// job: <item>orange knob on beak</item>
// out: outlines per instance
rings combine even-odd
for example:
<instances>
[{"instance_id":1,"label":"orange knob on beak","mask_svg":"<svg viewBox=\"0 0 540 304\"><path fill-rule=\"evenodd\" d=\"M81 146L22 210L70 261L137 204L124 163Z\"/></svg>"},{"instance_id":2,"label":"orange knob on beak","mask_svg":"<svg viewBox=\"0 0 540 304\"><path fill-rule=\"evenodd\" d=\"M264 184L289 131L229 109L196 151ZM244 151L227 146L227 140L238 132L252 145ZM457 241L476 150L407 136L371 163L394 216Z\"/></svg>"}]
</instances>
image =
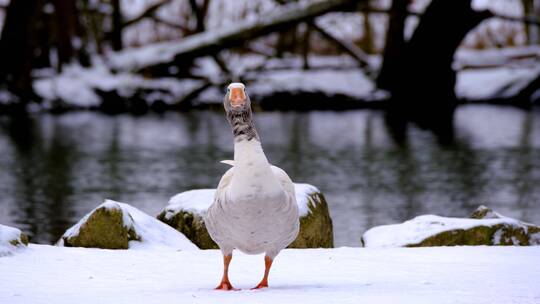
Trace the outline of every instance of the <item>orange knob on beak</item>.
<instances>
[{"instance_id":1,"label":"orange knob on beak","mask_svg":"<svg viewBox=\"0 0 540 304\"><path fill-rule=\"evenodd\" d=\"M243 105L246 101L246 96L243 88L239 87L234 87L230 89L229 100L231 104L231 106L236 107Z\"/></svg>"}]
</instances>

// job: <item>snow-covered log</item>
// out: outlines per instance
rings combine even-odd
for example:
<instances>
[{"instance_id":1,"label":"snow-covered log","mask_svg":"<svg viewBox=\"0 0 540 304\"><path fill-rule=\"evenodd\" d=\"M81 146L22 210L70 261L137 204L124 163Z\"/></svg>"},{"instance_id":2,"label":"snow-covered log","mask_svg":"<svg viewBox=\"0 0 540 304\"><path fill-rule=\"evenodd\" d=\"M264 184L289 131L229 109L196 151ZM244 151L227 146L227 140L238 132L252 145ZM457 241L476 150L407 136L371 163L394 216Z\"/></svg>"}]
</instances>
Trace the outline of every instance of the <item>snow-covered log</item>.
<instances>
[{"instance_id":1,"label":"snow-covered log","mask_svg":"<svg viewBox=\"0 0 540 304\"><path fill-rule=\"evenodd\" d=\"M282 7L275 12L255 21L248 21L240 23L235 27L226 28L216 31L210 31L190 36L180 41L157 43L150 47L128 49L110 56L110 65L114 70L127 71L145 71L162 68L167 65L189 61L197 57L215 54L226 48L242 45L246 41L277 31L286 29L300 22L308 21L323 14L341 9L359 1L355 0L327 0L310 3L293 3Z\"/></svg>"}]
</instances>

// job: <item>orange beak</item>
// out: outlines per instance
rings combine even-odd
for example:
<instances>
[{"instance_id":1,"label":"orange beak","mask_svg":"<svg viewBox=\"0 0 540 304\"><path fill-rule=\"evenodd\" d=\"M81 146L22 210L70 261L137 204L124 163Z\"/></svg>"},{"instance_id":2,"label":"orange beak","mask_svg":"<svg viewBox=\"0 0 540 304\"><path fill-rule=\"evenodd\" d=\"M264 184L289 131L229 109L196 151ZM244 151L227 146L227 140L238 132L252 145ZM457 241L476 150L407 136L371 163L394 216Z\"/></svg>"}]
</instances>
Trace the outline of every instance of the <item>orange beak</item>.
<instances>
[{"instance_id":1,"label":"orange beak","mask_svg":"<svg viewBox=\"0 0 540 304\"><path fill-rule=\"evenodd\" d=\"M229 96L229 100L231 104L231 106L236 107L243 105L246 101L246 96L243 88L231 88Z\"/></svg>"}]
</instances>

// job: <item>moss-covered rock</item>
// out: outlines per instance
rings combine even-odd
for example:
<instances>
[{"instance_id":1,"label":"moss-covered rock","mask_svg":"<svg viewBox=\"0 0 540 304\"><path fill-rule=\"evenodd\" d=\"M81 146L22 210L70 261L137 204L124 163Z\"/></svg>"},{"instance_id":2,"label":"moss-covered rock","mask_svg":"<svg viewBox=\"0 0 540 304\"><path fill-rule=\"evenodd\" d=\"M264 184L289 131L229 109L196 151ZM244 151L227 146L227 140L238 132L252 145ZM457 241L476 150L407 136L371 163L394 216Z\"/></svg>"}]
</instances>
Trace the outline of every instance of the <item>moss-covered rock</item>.
<instances>
[{"instance_id":1,"label":"moss-covered rock","mask_svg":"<svg viewBox=\"0 0 540 304\"><path fill-rule=\"evenodd\" d=\"M530 242L530 236L526 231L525 227L521 227L506 223L489 226L478 226L467 229L456 229L439 233L425 239L419 243L407 245L407 247L423 247L440 246L479 245L521 245L519 246L536 245Z\"/></svg>"},{"instance_id":2,"label":"moss-covered rock","mask_svg":"<svg viewBox=\"0 0 540 304\"><path fill-rule=\"evenodd\" d=\"M308 213L300 216L300 229L298 237L287 248L334 248L333 235L333 227L332 220L330 216L327 203L323 194L317 190L307 194L308 206L309 209Z\"/></svg>"},{"instance_id":3,"label":"moss-covered rock","mask_svg":"<svg viewBox=\"0 0 540 304\"><path fill-rule=\"evenodd\" d=\"M179 210L173 213L166 210L163 210L156 218L174 228L186 236L189 240L195 244L201 249L217 249L219 248L215 242L211 238L206 228L202 214L196 213L191 211Z\"/></svg>"},{"instance_id":4,"label":"moss-covered rock","mask_svg":"<svg viewBox=\"0 0 540 304\"><path fill-rule=\"evenodd\" d=\"M480 205L479 207L470 214L469 218L476 219L487 219L502 218L505 217L495 212L491 209L483 205Z\"/></svg>"},{"instance_id":5,"label":"moss-covered rock","mask_svg":"<svg viewBox=\"0 0 540 304\"><path fill-rule=\"evenodd\" d=\"M484 206L481 206L471 214L471 218L449 218L430 215L420 216L401 224L380 226L370 229L363 235L362 240L365 247L419 247L442 246L475 245L518 245L522 246L535 245L540 245L540 227L503 216Z\"/></svg>"},{"instance_id":6,"label":"moss-covered rock","mask_svg":"<svg viewBox=\"0 0 540 304\"><path fill-rule=\"evenodd\" d=\"M157 218L167 224L184 234L184 235L201 249L218 249L217 244L212 240L207 231L205 226L203 217L208 207L212 204L215 191L214 189L199 189L181 193L171 198L166 208L159 214ZM333 230L332 221L329 213L328 206L323 194L314 186L306 184L295 184L296 197L299 209L300 221L300 231L296 240L288 246L291 248L331 248L334 246L333 241Z\"/></svg>"},{"instance_id":7,"label":"moss-covered rock","mask_svg":"<svg viewBox=\"0 0 540 304\"><path fill-rule=\"evenodd\" d=\"M181 250L197 248L181 234L137 209L129 205L109 200L105 202L93 210L71 228L67 230L57 243L58 246L75 247L83 247L107 249L127 249L133 246L163 246Z\"/></svg>"},{"instance_id":8,"label":"moss-covered rock","mask_svg":"<svg viewBox=\"0 0 540 304\"><path fill-rule=\"evenodd\" d=\"M0 225L0 256L9 255L13 253L15 249L20 248L25 248L28 244L28 237L23 233L19 229L3 225Z\"/></svg>"},{"instance_id":9,"label":"moss-covered rock","mask_svg":"<svg viewBox=\"0 0 540 304\"><path fill-rule=\"evenodd\" d=\"M140 240L140 238L134 230L131 224L133 220L130 214L125 215L119 205L113 203L109 203L100 206L92 211L79 226L78 224L63 235L59 244L68 247L83 247L109 249L128 249L130 240Z\"/></svg>"}]
</instances>

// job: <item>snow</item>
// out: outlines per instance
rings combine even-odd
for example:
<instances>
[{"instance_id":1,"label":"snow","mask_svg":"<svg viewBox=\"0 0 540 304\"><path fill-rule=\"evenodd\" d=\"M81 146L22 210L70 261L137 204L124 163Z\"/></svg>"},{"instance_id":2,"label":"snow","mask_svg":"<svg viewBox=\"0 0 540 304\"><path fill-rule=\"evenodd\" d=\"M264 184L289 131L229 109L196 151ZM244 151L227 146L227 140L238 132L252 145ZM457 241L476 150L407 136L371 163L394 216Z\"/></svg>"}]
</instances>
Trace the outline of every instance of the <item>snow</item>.
<instances>
[{"instance_id":1,"label":"snow","mask_svg":"<svg viewBox=\"0 0 540 304\"><path fill-rule=\"evenodd\" d=\"M538 59L540 59L540 46L526 46L524 47L494 48L483 50L476 50L461 48L456 52L453 67L458 70L456 88L456 92L459 97L472 100L495 98L506 98L515 96L534 79L540 75L540 65ZM468 69L471 67L476 67L473 69Z\"/></svg>"},{"instance_id":2,"label":"snow","mask_svg":"<svg viewBox=\"0 0 540 304\"><path fill-rule=\"evenodd\" d=\"M167 214L166 212L165 218L168 219L172 218L174 215L180 211L185 211L190 212L196 214L204 214L213 202L215 194L216 189L199 189L195 190L191 190L180 193L174 196L170 199L166 208Z\"/></svg>"},{"instance_id":3,"label":"snow","mask_svg":"<svg viewBox=\"0 0 540 304\"><path fill-rule=\"evenodd\" d=\"M215 194L215 189L198 189L194 190L186 191L176 195L171 198L165 210L166 211L165 218L170 219L176 214L181 211L185 211L197 214L203 215L213 202ZM320 192L315 186L308 184L304 184L294 183L296 198L299 210L299 216L302 217L309 215L309 204L317 203L309 195Z\"/></svg>"},{"instance_id":4,"label":"snow","mask_svg":"<svg viewBox=\"0 0 540 304\"><path fill-rule=\"evenodd\" d=\"M302 217L307 216L310 210L309 209L310 204L314 204L319 202L314 202L310 195L321 192L315 186L308 184L295 184L295 193L299 211L299 216Z\"/></svg>"},{"instance_id":5,"label":"snow","mask_svg":"<svg viewBox=\"0 0 540 304\"><path fill-rule=\"evenodd\" d=\"M400 247L418 243L429 237L442 232L459 229L468 229L480 226L492 226L500 224L506 224L516 226L520 226L524 224L519 221L508 217L483 219L454 218L431 215L422 215L400 224L385 225L372 228L365 232L362 238L364 242L365 247ZM500 241L500 236L494 235L494 241Z\"/></svg>"},{"instance_id":6,"label":"snow","mask_svg":"<svg viewBox=\"0 0 540 304\"><path fill-rule=\"evenodd\" d=\"M171 78L147 79L139 75L127 73L121 73L113 74L100 60L96 59L94 65L88 68L84 68L76 64L64 66L62 73L56 76L37 79L33 84L35 92L46 100L50 101L61 100L73 106L84 108L95 107L101 103L101 97L96 93L96 89L103 91L117 91L121 96L129 97L135 92L140 89L148 89L155 90L155 93L165 92L153 98L158 98L167 103L171 103L177 101L201 84L201 80L192 80L188 79L182 80ZM152 99L151 95L148 99Z\"/></svg>"},{"instance_id":7,"label":"snow","mask_svg":"<svg viewBox=\"0 0 540 304\"><path fill-rule=\"evenodd\" d=\"M283 58L275 58L252 54L240 54L224 50L221 57L226 61L234 79L245 79L249 93L257 100L280 92L299 93L321 93L328 96L341 95L364 101L378 100L387 97L383 91L378 90L372 78L359 68L357 62L347 55L333 56L310 55L308 59L310 70L304 70L302 56L290 55ZM101 97L96 91L115 92L127 99L134 97L136 93L142 93L140 97L150 104L158 100L170 104L181 100L191 92L203 85L204 81L199 79L178 79L171 77L148 79L140 75L127 72L112 73L103 59L95 56L93 67L85 68L75 64L65 66L62 73L58 75L50 75L50 70L33 71L37 79L34 83L35 92L46 100L45 107L52 102L59 100L77 108L97 107L101 102ZM513 97L540 74L540 47L535 46L479 50L460 48L456 54L453 66L457 71L456 93L461 99L474 100ZM196 76L210 80L213 85L201 92L195 99L195 103L220 103L224 93L224 84L228 79L210 56L197 59L191 72ZM163 52L168 53L174 42L163 42L111 54L108 61L123 66L138 65L138 61L162 61ZM381 56L373 55L368 57L371 68L378 68L382 61ZM0 96L0 102L5 99Z\"/></svg>"},{"instance_id":8,"label":"snow","mask_svg":"<svg viewBox=\"0 0 540 304\"><path fill-rule=\"evenodd\" d=\"M162 250L109 250L59 247L31 244L28 249L11 256L0 258L0 303L59 303L130 303L299 303L468 303L483 304L512 303L531 304L540 302L540 262L540 247L468 247L392 248L284 249L276 259L269 277L269 289L249 290L263 277L263 256L249 256L235 251L230 270L231 283L242 291L228 292L212 290L221 278L222 258L219 250L186 251Z\"/></svg>"},{"instance_id":9,"label":"snow","mask_svg":"<svg viewBox=\"0 0 540 304\"><path fill-rule=\"evenodd\" d=\"M258 77L255 82L249 86L249 90L262 95L270 95L276 92L322 92L330 95L337 94L341 94L361 99L369 99L369 96L373 94L375 87L374 83L359 69L353 70L344 70L338 71L329 69L327 70L289 70L262 72L258 73Z\"/></svg>"},{"instance_id":10,"label":"snow","mask_svg":"<svg viewBox=\"0 0 540 304\"><path fill-rule=\"evenodd\" d=\"M465 67L489 67L506 65L515 66L522 66L533 65L540 57L540 46L534 45L536 46L511 47L501 48L493 48L478 50L479 49L458 48L454 57L455 61L454 66L457 69L461 69Z\"/></svg>"},{"instance_id":11,"label":"snow","mask_svg":"<svg viewBox=\"0 0 540 304\"><path fill-rule=\"evenodd\" d=\"M18 229L0 224L0 257L7 255L9 255L13 253L13 251L17 249L17 246L11 244L10 241L15 240L20 240L21 231Z\"/></svg>"},{"instance_id":12,"label":"snow","mask_svg":"<svg viewBox=\"0 0 540 304\"><path fill-rule=\"evenodd\" d=\"M529 84L532 80L540 75L540 65L529 65L531 66L519 68L509 67L504 67L464 70L457 73L456 93L459 97L472 100L479 99L502 98L515 96L523 88Z\"/></svg>"},{"instance_id":13,"label":"snow","mask_svg":"<svg viewBox=\"0 0 540 304\"><path fill-rule=\"evenodd\" d=\"M15 102L19 99L17 97L10 92L6 90L2 89L0 89L0 105L7 105Z\"/></svg>"},{"instance_id":14,"label":"snow","mask_svg":"<svg viewBox=\"0 0 540 304\"><path fill-rule=\"evenodd\" d=\"M110 210L114 209L122 211L124 227L133 228L141 238L141 241L129 241L129 249L155 247L161 247L172 248L178 250L194 250L199 249L181 233L154 218L127 204L122 203L110 200L104 200L106 201L86 215L77 223L65 232L63 237L70 237L78 234L80 228L95 210L104 207ZM63 240L61 239L57 245L63 246Z\"/></svg>"}]
</instances>

